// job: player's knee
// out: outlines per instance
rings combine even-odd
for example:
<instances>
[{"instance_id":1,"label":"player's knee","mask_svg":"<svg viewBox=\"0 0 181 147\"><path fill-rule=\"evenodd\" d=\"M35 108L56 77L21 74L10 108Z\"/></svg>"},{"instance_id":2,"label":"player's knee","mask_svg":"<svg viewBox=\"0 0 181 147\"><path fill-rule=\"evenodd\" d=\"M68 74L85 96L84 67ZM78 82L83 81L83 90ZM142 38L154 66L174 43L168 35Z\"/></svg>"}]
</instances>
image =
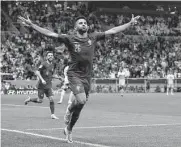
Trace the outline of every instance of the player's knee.
<instances>
[{"instance_id":1,"label":"player's knee","mask_svg":"<svg viewBox=\"0 0 181 147\"><path fill-rule=\"evenodd\" d=\"M86 102L86 97L85 93L80 93L76 95L77 102L80 104L85 104Z\"/></svg>"},{"instance_id":2,"label":"player's knee","mask_svg":"<svg viewBox=\"0 0 181 147\"><path fill-rule=\"evenodd\" d=\"M53 97L50 97L48 98L50 102L54 103Z\"/></svg>"},{"instance_id":3,"label":"player's knee","mask_svg":"<svg viewBox=\"0 0 181 147\"><path fill-rule=\"evenodd\" d=\"M84 105L85 104L87 100L86 101L86 97L78 101L79 104L83 104Z\"/></svg>"}]
</instances>

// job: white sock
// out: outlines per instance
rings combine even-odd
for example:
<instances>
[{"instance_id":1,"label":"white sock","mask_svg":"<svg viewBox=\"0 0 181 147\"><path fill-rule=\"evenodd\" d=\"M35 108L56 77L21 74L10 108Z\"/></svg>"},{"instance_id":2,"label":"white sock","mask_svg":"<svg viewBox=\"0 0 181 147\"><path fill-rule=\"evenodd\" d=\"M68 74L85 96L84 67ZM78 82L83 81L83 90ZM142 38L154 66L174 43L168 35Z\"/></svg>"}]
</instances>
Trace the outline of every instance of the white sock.
<instances>
[{"instance_id":1,"label":"white sock","mask_svg":"<svg viewBox=\"0 0 181 147\"><path fill-rule=\"evenodd\" d=\"M68 104L71 104L74 97L74 95L72 91L71 92L69 96Z\"/></svg>"},{"instance_id":2,"label":"white sock","mask_svg":"<svg viewBox=\"0 0 181 147\"><path fill-rule=\"evenodd\" d=\"M65 94L65 90L62 90L61 95L60 101L62 102Z\"/></svg>"},{"instance_id":3,"label":"white sock","mask_svg":"<svg viewBox=\"0 0 181 147\"><path fill-rule=\"evenodd\" d=\"M173 94L173 89L171 89L171 94Z\"/></svg>"}]
</instances>

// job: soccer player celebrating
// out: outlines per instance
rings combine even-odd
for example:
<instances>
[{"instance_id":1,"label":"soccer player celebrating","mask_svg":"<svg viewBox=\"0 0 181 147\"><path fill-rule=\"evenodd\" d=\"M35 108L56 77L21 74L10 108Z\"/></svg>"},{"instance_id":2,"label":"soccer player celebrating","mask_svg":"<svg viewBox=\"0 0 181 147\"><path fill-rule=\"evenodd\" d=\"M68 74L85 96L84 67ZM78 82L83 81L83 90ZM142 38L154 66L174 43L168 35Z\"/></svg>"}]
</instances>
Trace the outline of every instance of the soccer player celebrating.
<instances>
[{"instance_id":1,"label":"soccer player celebrating","mask_svg":"<svg viewBox=\"0 0 181 147\"><path fill-rule=\"evenodd\" d=\"M119 69L118 75L119 81L119 88L121 91L121 95L122 97L125 90L125 83L126 73L121 66Z\"/></svg>"},{"instance_id":2,"label":"soccer player celebrating","mask_svg":"<svg viewBox=\"0 0 181 147\"><path fill-rule=\"evenodd\" d=\"M174 84L174 80L175 78L172 70L170 69L168 72L167 77L166 75L167 83L167 96L169 93L169 89L171 89L171 95L173 95Z\"/></svg>"},{"instance_id":3,"label":"soccer player celebrating","mask_svg":"<svg viewBox=\"0 0 181 147\"><path fill-rule=\"evenodd\" d=\"M68 49L70 53L71 60L67 74L71 90L73 93L75 97L70 105L68 105L66 113L64 117L65 122L67 126L65 127L64 132L65 135L68 143L72 143L72 130L79 117L80 113L86 102L89 94L90 88L91 74L93 63L94 53L96 42L105 38L106 35L110 35L118 33L130 27L131 25L136 24L140 16L134 17L134 15L132 15L132 17L131 21L123 25L115 27L111 29L104 32L100 32L89 34L88 33L88 26L86 18L82 16L77 18L75 21L74 34L70 35L64 34L58 34L44 28L38 26L32 23L30 19L26 19L22 17L18 17L23 21L23 23L28 25L39 32L47 36L53 37L57 37L60 42L64 42Z\"/></svg>"},{"instance_id":4,"label":"soccer player celebrating","mask_svg":"<svg viewBox=\"0 0 181 147\"><path fill-rule=\"evenodd\" d=\"M42 103L43 102L44 94L45 94L47 98L48 98L50 102L51 118L53 119L57 119L59 118L55 116L54 111L55 108L54 103L53 97L52 84L52 80L54 71L56 66L54 62L53 63L54 57L53 52L49 52L49 50L46 54L46 60L42 62L41 63L37 70L35 72L38 77L38 86L37 84L38 92L38 98L33 98L29 97L29 98L25 100L25 105L26 105L30 102L38 103Z\"/></svg>"}]
</instances>

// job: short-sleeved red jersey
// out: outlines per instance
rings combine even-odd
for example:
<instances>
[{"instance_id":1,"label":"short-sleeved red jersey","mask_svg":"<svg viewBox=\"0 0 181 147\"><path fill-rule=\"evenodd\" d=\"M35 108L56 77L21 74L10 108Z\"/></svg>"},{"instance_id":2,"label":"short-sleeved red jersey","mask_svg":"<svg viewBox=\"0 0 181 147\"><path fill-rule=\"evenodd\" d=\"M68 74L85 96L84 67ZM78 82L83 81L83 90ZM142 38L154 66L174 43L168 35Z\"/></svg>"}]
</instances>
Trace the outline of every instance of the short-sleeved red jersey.
<instances>
[{"instance_id":1,"label":"short-sleeved red jersey","mask_svg":"<svg viewBox=\"0 0 181 147\"><path fill-rule=\"evenodd\" d=\"M95 33L89 34L87 38L79 38L76 34L70 35L59 35L59 41L64 42L68 48L68 49L70 53L70 60L69 69L67 74L70 75L75 75L81 78L87 77L89 78L91 77L92 67L94 55L94 51L97 40L98 41L105 38L105 33L103 32L98 32L100 33Z\"/></svg>"}]
</instances>

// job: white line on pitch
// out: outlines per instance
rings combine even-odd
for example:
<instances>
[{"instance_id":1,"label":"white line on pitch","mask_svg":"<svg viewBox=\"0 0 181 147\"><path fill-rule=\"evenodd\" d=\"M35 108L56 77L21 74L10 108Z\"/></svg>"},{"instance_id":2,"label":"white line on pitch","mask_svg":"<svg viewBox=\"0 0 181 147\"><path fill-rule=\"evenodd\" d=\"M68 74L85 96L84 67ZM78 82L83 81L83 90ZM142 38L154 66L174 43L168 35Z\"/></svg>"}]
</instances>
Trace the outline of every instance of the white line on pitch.
<instances>
[{"instance_id":1,"label":"white line on pitch","mask_svg":"<svg viewBox=\"0 0 181 147\"><path fill-rule=\"evenodd\" d=\"M9 109L0 109L3 110L11 110Z\"/></svg>"},{"instance_id":2,"label":"white line on pitch","mask_svg":"<svg viewBox=\"0 0 181 147\"><path fill-rule=\"evenodd\" d=\"M36 106L31 106L27 105L29 106L25 105L21 105L9 104L0 104L6 106L21 107L31 107L44 108L50 108L48 107Z\"/></svg>"},{"instance_id":3,"label":"white line on pitch","mask_svg":"<svg viewBox=\"0 0 181 147\"><path fill-rule=\"evenodd\" d=\"M3 110L11 110L9 109L0 109Z\"/></svg>"},{"instance_id":4,"label":"white line on pitch","mask_svg":"<svg viewBox=\"0 0 181 147\"><path fill-rule=\"evenodd\" d=\"M17 130L3 129L2 127L1 131L4 131L18 133L28 135L39 137L51 139L56 140L62 141L66 141L66 140L62 138L58 138L56 137L50 136L39 134L28 132L21 131ZM75 143L85 145L87 145L95 147L109 147L111 146L107 146L99 144L94 144L86 142L76 141L73 142Z\"/></svg>"},{"instance_id":5,"label":"white line on pitch","mask_svg":"<svg viewBox=\"0 0 181 147\"><path fill-rule=\"evenodd\" d=\"M76 127L73 129L94 129L109 128L121 128L136 127L151 127L166 126L172 126L181 125L181 123L176 123L172 124L149 124L135 125L128 125L114 126L100 126L86 127ZM41 131L46 130L44 131L49 130L61 130L65 128L50 128L46 129L48 128L44 128L42 129L26 129L29 130L43 130Z\"/></svg>"}]
</instances>

